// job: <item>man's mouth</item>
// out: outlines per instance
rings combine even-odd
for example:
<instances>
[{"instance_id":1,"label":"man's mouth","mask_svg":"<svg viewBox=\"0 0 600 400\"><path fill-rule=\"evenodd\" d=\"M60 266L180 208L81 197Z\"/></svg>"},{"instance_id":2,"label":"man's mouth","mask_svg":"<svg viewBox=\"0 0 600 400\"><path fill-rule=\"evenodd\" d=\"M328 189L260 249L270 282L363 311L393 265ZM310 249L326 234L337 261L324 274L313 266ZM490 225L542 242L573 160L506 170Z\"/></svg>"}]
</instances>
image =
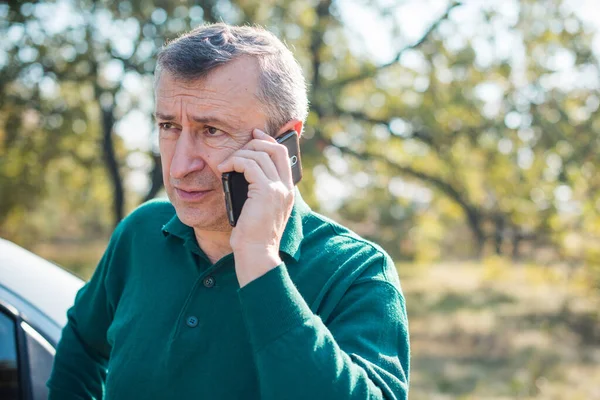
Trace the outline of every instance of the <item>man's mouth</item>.
<instances>
[{"instance_id":1,"label":"man's mouth","mask_svg":"<svg viewBox=\"0 0 600 400\"><path fill-rule=\"evenodd\" d=\"M213 189L203 190L185 189L175 188L175 192L180 199L186 201L197 201L202 199Z\"/></svg>"}]
</instances>

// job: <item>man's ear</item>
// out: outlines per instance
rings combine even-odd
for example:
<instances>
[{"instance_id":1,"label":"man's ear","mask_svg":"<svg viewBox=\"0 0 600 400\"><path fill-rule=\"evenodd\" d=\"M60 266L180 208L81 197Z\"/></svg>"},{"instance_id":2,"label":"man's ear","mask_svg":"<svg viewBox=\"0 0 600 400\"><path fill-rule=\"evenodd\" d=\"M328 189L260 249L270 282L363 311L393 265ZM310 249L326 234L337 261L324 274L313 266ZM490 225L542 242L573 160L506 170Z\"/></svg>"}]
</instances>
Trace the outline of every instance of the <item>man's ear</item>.
<instances>
[{"instance_id":1,"label":"man's ear","mask_svg":"<svg viewBox=\"0 0 600 400\"><path fill-rule=\"evenodd\" d=\"M300 137L302 133L303 123L301 120L294 119L287 122L287 123L282 126L275 136L275 138L276 138L280 136L284 133L290 130L293 130L297 132Z\"/></svg>"}]
</instances>

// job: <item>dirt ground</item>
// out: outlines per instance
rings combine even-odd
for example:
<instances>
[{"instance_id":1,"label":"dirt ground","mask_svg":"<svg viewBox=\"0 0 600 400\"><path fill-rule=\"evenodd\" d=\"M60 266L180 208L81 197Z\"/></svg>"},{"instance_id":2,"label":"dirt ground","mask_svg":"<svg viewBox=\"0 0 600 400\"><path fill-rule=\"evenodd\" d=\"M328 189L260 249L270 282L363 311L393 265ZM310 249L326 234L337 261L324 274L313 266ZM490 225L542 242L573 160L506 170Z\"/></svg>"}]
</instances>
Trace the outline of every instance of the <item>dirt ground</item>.
<instances>
[{"instance_id":1,"label":"dirt ground","mask_svg":"<svg viewBox=\"0 0 600 400\"><path fill-rule=\"evenodd\" d=\"M492 260L483 264L454 264L427 266L402 265L398 266L407 303L411 337L411 380L410 399L545 399L592 400L600 398L600 294L589 286L584 275L558 268L517 265L510 265L499 260Z\"/></svg>"}]
</instances>

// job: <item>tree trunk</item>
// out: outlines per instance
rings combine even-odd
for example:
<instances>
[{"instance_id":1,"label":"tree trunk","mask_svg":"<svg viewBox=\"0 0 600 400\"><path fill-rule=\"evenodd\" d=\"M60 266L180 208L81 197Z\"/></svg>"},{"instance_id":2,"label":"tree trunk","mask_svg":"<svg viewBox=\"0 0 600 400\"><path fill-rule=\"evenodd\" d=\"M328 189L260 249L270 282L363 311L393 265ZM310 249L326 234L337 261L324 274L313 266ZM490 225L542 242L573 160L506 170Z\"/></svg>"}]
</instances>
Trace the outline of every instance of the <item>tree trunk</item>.
<instances>
[{"instance_id":1,"label":"tree trunk","mask_svg":"<svg viewBox=\"0 0 600 400\"><path fill-rule=\"evenodd\" d=\"M474 207L470 205L461 197L454 196L455 193L451 191L450 193L446 191L445 194L455 201L458 206L462 208L466 216L467 223L473 236L475 247L474 255L477 259L481 259L483 257L485 242L485 233L482 227L482 218L480 212Z\"/></svg>"},{"instance_id":2,"label":"tree trunk","mask_svg":"<svg viewBox=\"0 0 600 400\"><path fill-rule=\"evenodd\" d=\"M101 106L103 141L103 154L106 165L113 188L113 213L114 223L115 227L124 217L124 192L123 185L118 163L115 154L112 134L115 121L113 112L114 110L114 106L112 106L105 108Z\"/></svg>"},{"instance_id":3,"label":"tree trunk","mask_svg":"<svg viewBox=\"0 0 600 400\"><path fill-rule=\"evenodd\" d=\"M495 232L494 237L495 251L497 255L502 255L503 251L502 249L504 238L505 220L502 215L494 215Z\"/></svg>"},{"instance_id":4,"label":"tree trunk","mask_svg":"<svg viewBox=\"0 0 600 400\"><path fill-rule=\"evenodd\" d=\"M520 254L520 245L523 238L523 236L520 232L516 232L513 238L512 249L512 257L513 261L518 261Z\"/></svg>"},{"instance_id":5,"label":"tree trunk","mask_svg":"<svg viewBox=\"0 0 600 400\"><path fill-rule=\"evenodd\" d=\"M151 186L143 201L144 202L148 201L154 198L162 188L163 186L162 171L162 167L160 155L152 153L152 156L154 165L149 175L151 182Z\"/></svg>"}]
</instances>

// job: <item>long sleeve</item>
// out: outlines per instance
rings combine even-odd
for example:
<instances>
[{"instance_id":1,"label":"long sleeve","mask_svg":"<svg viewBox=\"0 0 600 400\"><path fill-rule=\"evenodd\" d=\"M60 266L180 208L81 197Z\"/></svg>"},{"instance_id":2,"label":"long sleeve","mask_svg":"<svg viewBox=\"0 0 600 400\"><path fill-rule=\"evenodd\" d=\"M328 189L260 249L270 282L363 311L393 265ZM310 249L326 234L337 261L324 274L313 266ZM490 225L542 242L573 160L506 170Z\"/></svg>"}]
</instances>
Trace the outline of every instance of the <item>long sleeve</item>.
<instances>
[{"instance_id":1,"label":"long sleeve","mask_svg":"<svg viewBox=\"0 0 600 400\"><path fill-rule=\"evenodd\" d=\"M238 294L254 354L259 380L261 399L307 399L312 398L335 399L406 399L408 395L409 351L408 326L403 296L398 288L388 281L369 278L356 280L343 296L327 326L312 312L293 283L284 263L239 290Z\"/></svg>"},{"instance_id":2,"label":"long sleeve","mask_svg":"<svg viewBox=\"0 0 600 400\"><path fill-rule=\"evenodd\" d=\"M107 276L114 250L115 234L90 281L78 292L74 304L67 312L68 321L62 332L62 336L57 348L53 369L48 383L50 400L91 399L98 400L103 398L110 347L107 341L107 331L111 323L112 313L106 287Z\"/></svg>"}]
</instances>

